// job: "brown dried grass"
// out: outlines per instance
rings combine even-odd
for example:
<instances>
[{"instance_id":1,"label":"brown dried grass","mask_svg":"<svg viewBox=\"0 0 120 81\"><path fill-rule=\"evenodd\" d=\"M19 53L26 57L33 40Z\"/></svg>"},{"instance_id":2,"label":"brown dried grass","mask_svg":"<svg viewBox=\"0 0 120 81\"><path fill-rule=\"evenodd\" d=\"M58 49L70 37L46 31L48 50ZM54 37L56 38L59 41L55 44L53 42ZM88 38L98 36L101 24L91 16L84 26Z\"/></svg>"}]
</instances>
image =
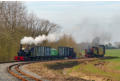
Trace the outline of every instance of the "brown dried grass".
<instances>
[{"instance_id":1,"label":"brown dried grass","mask_svg":"<svg viewBox=\"0 0 120 81\"><path fill-rule=\"evenodd\" d=\"M36 73L37 74L43 78L46 79L53 81L88 81L80 78L81 77L71 76L67 74L67 70L68 70L74 66L81 63L81 61L78 61L74 60L72 61L55 61L45 62L33 63L26 66L24 68L31 71L32 72Z\"/></svg>"}]
</instances>

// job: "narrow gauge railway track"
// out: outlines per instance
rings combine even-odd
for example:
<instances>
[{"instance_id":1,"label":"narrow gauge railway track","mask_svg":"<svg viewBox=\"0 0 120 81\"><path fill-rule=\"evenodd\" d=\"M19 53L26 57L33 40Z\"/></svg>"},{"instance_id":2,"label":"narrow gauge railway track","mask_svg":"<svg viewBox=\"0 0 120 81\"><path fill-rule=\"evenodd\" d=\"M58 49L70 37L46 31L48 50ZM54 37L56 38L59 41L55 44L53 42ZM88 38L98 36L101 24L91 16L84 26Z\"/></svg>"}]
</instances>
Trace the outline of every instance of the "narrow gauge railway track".
<instances>
[{"instance_id":1,"label":"narrow gauge railway track","mask_svg":"<svg viewBox=\"0 0 120 81\"><path fill-rule=\"evenodd\" d=\"M21 81L43 81L39 79L34 77L35 76L32 76L21 71L20 68L22 65L33 63L42 62L60 62L73 61L80 61L78 60L83 61L94 61L99 59L94 58L90 58L84 59L86 58L83 58L79 59L70 59L60 60L56 60L42 61L33 61L25 63L14 64L9 66L8 68L8 72L17 78Z\"/></svg>"},{"instance_id":2,"label":"narrow gauge railway track","mask_svg":"<svg viewBox=\"0 0 120 81\"><path fill-rule=\"evenodd\" d=\"M8 72L12 75L17 78L21 81L43 81L41 80L36 78L30 75L25 73L20 70L20 66L24 65L25 64L29 64L27 63L23 63L19 64L14 64L8 67Z\"/></svg>"}]
</instances>

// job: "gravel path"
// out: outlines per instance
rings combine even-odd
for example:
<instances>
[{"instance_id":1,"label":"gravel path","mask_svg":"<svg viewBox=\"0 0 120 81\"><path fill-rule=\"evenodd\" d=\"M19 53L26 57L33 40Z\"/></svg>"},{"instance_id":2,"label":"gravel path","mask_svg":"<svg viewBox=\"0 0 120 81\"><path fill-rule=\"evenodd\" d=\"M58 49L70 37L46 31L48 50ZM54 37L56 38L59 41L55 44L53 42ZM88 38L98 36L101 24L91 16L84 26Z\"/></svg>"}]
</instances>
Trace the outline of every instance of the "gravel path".
<instances>
[{"instance_id":1,"label":"gravel path","mask_svg":"<svg viewBox=\"0 0 120 81\"><path fill-rule=\"evenodd\" d=\"M17 64L19 62L14 62L16 63L8 63L0 64L0 81L22 81L20 80L19 80L7 72L7 67L13 64Z\"/></svg>"},{"instance_id":2,"label":"gravel path","mask_svg":"<svg viewBox=\"0 0 120 81\"><path fill-rule=\"evenodd\" d=\"M49 80L48 80L41 78L42 77L34 73L29 71L29 70L24 69L25 66L28 66L26 65L24 65L20 67L21 71L23 71L23 72L35 77L43 81L51 81Z\"/></svg>"},{"instance_id":3,"label":"gravel path","mask_svg":"<svg viewBox=\"0 0 120 81\"><path fill-rule=\"evenodd\" d=\"M4 64L0 63L0 81L22 81L18 79L10 74L9 74L7 70L8 66L15 64L22 63L20 62L16 62L12 63L2 63ZM41 77L31 72L27 71L24 70L23 67L20 67L20 69L24 72L29 74L37 78L41 79L42 78ZM47 80L46 80L42 79L44 81L49 81ZM24 64L24 66L25 66L25 65Z\"/></svg>"}]
</instances>

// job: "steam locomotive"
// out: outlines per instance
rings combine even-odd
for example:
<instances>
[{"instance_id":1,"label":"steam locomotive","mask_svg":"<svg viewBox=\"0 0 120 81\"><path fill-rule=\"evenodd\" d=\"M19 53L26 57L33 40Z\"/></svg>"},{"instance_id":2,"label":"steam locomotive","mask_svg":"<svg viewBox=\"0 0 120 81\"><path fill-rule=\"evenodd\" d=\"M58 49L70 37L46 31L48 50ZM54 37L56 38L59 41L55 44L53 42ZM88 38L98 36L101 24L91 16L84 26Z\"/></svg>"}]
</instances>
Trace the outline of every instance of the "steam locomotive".
<instances>
[{"instance_id":1,"label":"steam locomotive","mask_svg":"<svg viewBox=\"0 0 120 81\"><path fill-rule=\"evenodd\" d=\"M20 50L18 52L18 56L16 56L15 55L14 60L19 61L35 60L44 60L59 59L70 58L73 59L71 58L76 58L76 53L74 52L74 48L68 47L58 47L58 49L52 48L48 46L34 46L32 47L28 45L20 45Z\"/></svg>"},{"instance_id":2,"label":"steam locomotive","mask_svg":"<svg viewBox=\"0 0 120 81\"><path fill-rule=\"evenodd\" d=\"M90 48L86 49L85 50L85 57L104 57L105 53L105 46L103 45L97 45L99 46L94 46Z\"/></svg>"}]
</instances>

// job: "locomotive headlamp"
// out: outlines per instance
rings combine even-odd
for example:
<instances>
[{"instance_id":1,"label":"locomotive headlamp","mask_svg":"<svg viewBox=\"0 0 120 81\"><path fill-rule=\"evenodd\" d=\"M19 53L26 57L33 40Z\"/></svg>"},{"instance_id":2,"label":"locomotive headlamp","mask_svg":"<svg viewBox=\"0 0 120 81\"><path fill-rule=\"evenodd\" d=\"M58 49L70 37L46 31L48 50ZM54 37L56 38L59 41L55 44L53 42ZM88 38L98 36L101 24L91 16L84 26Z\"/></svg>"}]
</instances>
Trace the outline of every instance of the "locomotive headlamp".
<instances>
[{"instance_id":1,"label":"locomotive headlamp","mask_svg":"<svg viewBox=\"0 0 120 81\"><path fill-rule=\"evenodd\" d=\"M22 48L23 51L25 48Z\"/></svg>"}]
</instances>

